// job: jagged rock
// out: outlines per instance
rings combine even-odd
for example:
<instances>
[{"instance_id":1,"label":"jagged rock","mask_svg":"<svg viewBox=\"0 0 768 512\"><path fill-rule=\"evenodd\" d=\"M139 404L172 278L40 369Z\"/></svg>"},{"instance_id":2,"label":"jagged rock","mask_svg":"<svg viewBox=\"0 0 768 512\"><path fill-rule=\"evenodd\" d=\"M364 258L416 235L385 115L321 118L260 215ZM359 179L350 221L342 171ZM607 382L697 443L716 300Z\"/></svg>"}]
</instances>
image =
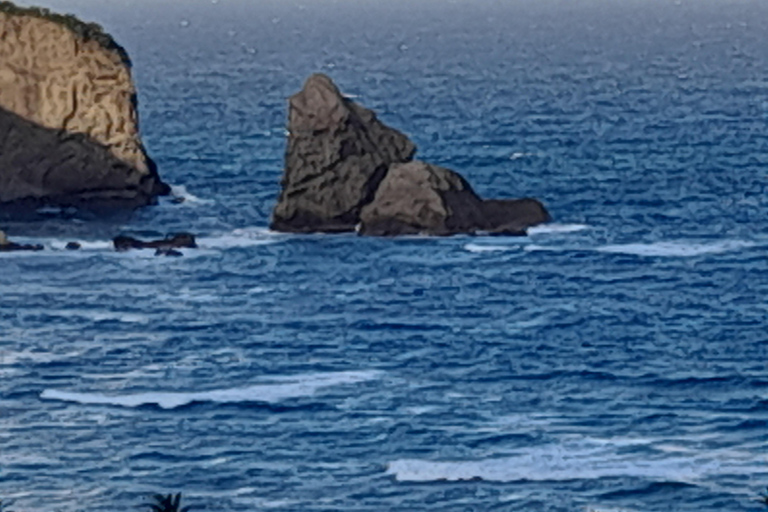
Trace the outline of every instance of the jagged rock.
<instances>
[{"instance_id":1,"label":"jagged rock","mask_svg":"<svg viewBox=\"0 0 768 512\"><path fill-rule=\"evenodd\" d=\"M29 245L19 244L9 241L4 231L0 231L0 252L21 251L40 251L45 248L41 245Z\"/></svg>"},{"instance_id":2,"label":"jagged rock","mask_svg":"<svg viewBox=\"0 0 768 512\"><path fill-rule=\"evenodd\" d=\"M290 98L286 166L282 183L282 192L273 213L272 229L293 232L331 232L352 231L358 223L362 207L371 201L390 164L409 161L415 152L415 146L405 135L381 123L372 112L343 97L339 90L327 76L315 73L305 82L304 89Z\"/></svg>"},{"instance_id":3,"label":"jagged rock","mask_svg":"<svg viewBox=\"0 0 768 512\"><path fill-rule=\"evenodd\" d=\"M67 250L73 251L81 249L81 244L77 242L68 242L65 247L66 251Z\"/></svg>"},{"instance_id":4,"label":"jagged rock","mask_svg":"<svg viewBox=\"0 0 768 512\"><path fill-rule=\"evenodd\" d=\"M477 196L465 179L453 171L412 159L416 147L402 134L377 121L374 113L344 98L328 76L317 74L308 79L302 91L290 98L289 115L289 134L282 193L273 213L272 230L298 232L338 232L356 229L363 235L391 236L406 234L444 235L482 232L498 235L525 235L527 227L549 221L550 217L543 205L535 199L499 200L483 200Z\"/></svg>"},{"instance_id":5,"label":"jagged rock","mask_svg":"<svg viewBox=\"0 0 768 512\"><path fill-rule=\"evenodd\" d=\"M414 161L409 163L392 165L378 189L372 202L362 209L359 233L363 235L388 236L410 234L451 235L449 234L472 232L484 223L482 200L476 195L469 184L458 174L450 170L419 161Z\"/></svg>"},{"instance_id":6,"label":"jagged rock","mask_svg":"<svg viewBox=\"0 0 768 512\"><path fill-rule=\"evenodd\" d=\"M549 215L541 203L533 199L507 200L482 200L463 177L453 171L423 162L414 161L409 163L392 165L378 189L372 202L362 209L359 233L363 235L388 236L411 234L446 235L483 232L516 236L525 235L525 228L550 220Z\"/></svg>"},{"instance_id":7,"label":"jagged rock","mask_svg":"<svg viewBox=\"0 0 768 512\"><path fill-rule=\"evenodd\" d=\"M197 246L194 235L187 233L178 233L169 235L165 239L149 241L144 241L125 235L119 235L112 240L116 251L121 252L133 249L156 249L159 251L170 251L177 248L196 248Z\"/></svg>"},{"instance_id":8,"label":"jagged rock","mask_svg":"<svg viewBox=\"0 0 768 512\"><path fill-rule=\"evenodd\" d=\"M44 9L20 8L8 2L0 2L0 148L0 210L9 211L34 209L43 206L108 207L131 208L152 203L155 196L168 193L169 189L159 178L154 163L147 154L139 136L136 94L130 71L130 61L124 49L97 25L84 23L71 16L55 15Z\"/></svg>"}]
</instances>

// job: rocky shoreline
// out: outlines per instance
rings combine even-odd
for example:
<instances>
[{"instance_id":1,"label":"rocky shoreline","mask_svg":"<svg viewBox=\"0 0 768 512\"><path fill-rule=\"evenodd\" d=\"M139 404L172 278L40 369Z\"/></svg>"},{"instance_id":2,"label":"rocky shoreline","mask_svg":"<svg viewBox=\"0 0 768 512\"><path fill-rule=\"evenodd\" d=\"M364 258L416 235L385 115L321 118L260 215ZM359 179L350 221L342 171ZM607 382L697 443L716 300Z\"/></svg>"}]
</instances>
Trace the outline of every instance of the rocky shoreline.
<instances>
[{"instance_id":1,"label":"rocky shoreline","mask_svg":"<svg viewBox=\"0 0 768 512\"><path fill-rule=\"evenodd\" d=\"M170 193L143 145L139 133L136 91L130 74L131 61L124 49L99 26L37 8L20 8L9 2L0 2L0 135L0 219L34 218L41 209L65 209L69 211L127 211L155 203L158 196ZM309 77L301 91L289 98L287 146L281 192L272 214L272 230L299 233L328 233L351 232L369 236L481 234L521 236L527 228L551 220L546 208L535 198L482 200L457 172L413 159L417 148L407 136L381 122L374 112L344 97L328 75L316 74Z\"/></svg>"}]
</instances>

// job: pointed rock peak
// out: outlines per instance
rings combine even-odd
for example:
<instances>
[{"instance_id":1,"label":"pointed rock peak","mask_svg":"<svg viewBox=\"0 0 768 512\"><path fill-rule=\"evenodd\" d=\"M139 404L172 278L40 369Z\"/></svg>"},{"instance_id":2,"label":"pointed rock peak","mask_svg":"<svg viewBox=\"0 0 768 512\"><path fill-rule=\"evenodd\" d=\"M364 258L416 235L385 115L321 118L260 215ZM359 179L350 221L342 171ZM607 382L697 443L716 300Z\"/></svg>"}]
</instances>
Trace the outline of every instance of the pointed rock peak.
<instances>
[{"instance_id":1,"label":"pointed rock peak","mask_svg":"<svg viewBox=\"0 0 768 512\"><path fill-rule=\"evenodd\" d=\"M290 98L291 113L289 122L291 130L303 130L318 131L325 130L345 121L349 115L349 108L346 104L345 100L338 88L329 77L323 74L314 74L307 79L302 90Z\"/></svg>"},{"instance_id":2,"label":"pointed rock peak","mask_svg":"<svg viewBox=\"0 0 768 512\"><path fill-rule=\"evenodd\" d=\"M303 92L306 93L314 91L323 92L329 92L336 95L341 96L341 92L332 80L331 78L324 74L320 73L315 73L306 80L303 88Z\"/></svg>"},{"instance_id":3,"label":"pointed rock peak","mask_svg":"<svg viewBox=\"0 0 768 512\"><path fill-rule=\"evenodd\" d=\"M403 134L379 121L373 112L344 97L330 78L320 73L310 76L302 90L290 98L288 129L289 133L282 193L273 213L272 228L281 231L323 231L328 232L353 231L360 220L359 216L361 208L372 200L375 191L391 164L409 161L416 150L415 145Z\"/></svg>"}]
</instances>

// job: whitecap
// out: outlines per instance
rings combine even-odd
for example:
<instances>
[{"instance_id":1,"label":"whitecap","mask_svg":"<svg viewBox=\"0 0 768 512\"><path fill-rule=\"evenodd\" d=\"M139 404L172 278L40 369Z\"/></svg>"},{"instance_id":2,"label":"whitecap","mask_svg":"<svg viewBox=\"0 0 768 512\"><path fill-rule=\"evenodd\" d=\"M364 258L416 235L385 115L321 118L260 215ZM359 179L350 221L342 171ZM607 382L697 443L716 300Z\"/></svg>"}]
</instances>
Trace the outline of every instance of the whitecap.
<instances>
[{"instance_id":1,"label":"whitecap","mask_svg":"<svg viewBox=\"0 0 768 512\"><path fill-rule=\"evenodd\" d=\"M48 245L55 250L67 250L66 245L71 242L76 242L80 246L79 250L86 251L101 251L106 250L110 251L113 250L113 242L110 240L67 240L53 239L48 242ZM74 253L77 251L71 251Z\"/></svg>"},{"instance_id":2,"label":"whitecap","mask_svg":"<svg viewBox=\"0 0 768 512\"><path fill-rule=\"evenodd\" d=\"M516 160L527 157L536 156L538 155L536 153L524 152L515 152L510 155L510 160Z\"/></svg>"},{"instance_id":3,"label":"whitecap","mask_svg":"<svg viewBox=\"0 0 768 512\"><path fill-rule=\"evenodd\" d=\"M71 310L50 310L46 313L52 316L67 318L76 317L96 322L107 321L115 321L123 323L132 323L145 324L149 322L149 318L144 315L114 311L110 311L98 310L94 311L86 310Z\"/></svg>"},{"instance_id":4,"label":"whitecap","mask_svg":"<svg viewBox=\"0 0 768 512\"><path fill-rule=\"evenodd\" d=\"M529 236L548 234L563 234L577 232L589 229L589 226L584 224L564 224L553 223L549 224L543 224L526 229Z\"/></svg>"},{"instance_id":5,"label":"whitecap","mask_svg":"<svg viewBox=\"0 0 768 512\"><path fill-rule=\"evenodd\" d=\"M230 232L198 238L197 241L198 246L203 249L222 249L248 247L275 243L286 237L285 234L272 231L266 228L260 227L238 228Z\"/></svg>"},{"instance_id":6,"label":"whitecap","mask_svg":"<svg viewBox=\"0 0 768 512\"><path fill-rule=\"evenodd\" d=\"M514 250L520 247L516 245L507 246L501 245L486 245L471 243L468 244L464 245L464 249L470 252L475 253L498 252L504 252Z\"/></svg>"},{"instance_id":7,"label":"whitecap","mask_svg":"<svg viewBox=\"0 0 768 512\"><path fill-rule=\"evenodd\" d=\"M709 254L718 254L753 247L757 244L748 241L732 240L723 240L721 241L706 243L692 243L680 241L670 242L640 243L617 245L610 245L598 247L596 251L607 253L627 254L641 256L691 257Z\"/></svg>"},{"instance_id":8,"label":"whitecap","mask_svg":"<svg viewBox=\"0 0 768 512\"><path fill-rule=\"evenodd\" d=\"M194 392L172 392L154 391L125 395L108 395L96 393L70 392L46 388L39 396L43 399L98 405L111 405L130 407L153 404L165 409L172 409L194 402L234 403L243 402L266 402L273 403L292 398L312 396L321 389L334 386L359 383L379 378L381 371L348 371L344 372L321 373L269 378L271 382L246 387Z\"/></svg>"},{"instance_id":9,"label":"whitecap","mask_svg":"<svg viewBox=\"0 0 768 512\"><path fill-rule=\"evenodd\" d=\"M749 475L756 470L759 462L757 456L744 460L744 454L702 452L686 456L652 453L649 440L610 439L612 440L580 439L519 450L505 457L458 461L439 461L412 459L400 459L389 463L386 472L400 482L464 481L477 479L496 482L531 481L557 481L622 477L633 477L661 481L695 482L711 474L721 474L724 470L731 474Z\"/></svg>"},{"instance_id":10,"label":"whitecap","mask_svg":"<svg viewBox=\"0 0 768 512\"><path fill-rule=\"evenodd\" d=\"M171 196L175 198L179 198L183 199L182 204L194 204L207 205L214 204L215 200L203 199L193 194L188 191L185 185L171 185Z\"/></svg>"}]
</instances>

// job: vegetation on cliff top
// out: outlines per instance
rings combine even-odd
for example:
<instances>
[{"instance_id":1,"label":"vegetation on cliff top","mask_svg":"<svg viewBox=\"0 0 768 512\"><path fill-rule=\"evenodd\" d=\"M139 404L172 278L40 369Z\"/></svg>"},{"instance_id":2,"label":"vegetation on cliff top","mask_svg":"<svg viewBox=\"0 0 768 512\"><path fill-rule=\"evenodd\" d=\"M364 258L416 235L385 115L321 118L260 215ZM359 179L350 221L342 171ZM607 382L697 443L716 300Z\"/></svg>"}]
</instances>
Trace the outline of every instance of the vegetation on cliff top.
<instances>
[{"instance_id":1,"label":"vegetation on cliff top","mask_svg":"<svg viewBox=\"0 0 768 512\"><path fill-rule=\"evenodd\" d=\"M116 52L120 57L123 63L130 67L131 63L130 59L125 49L121 46L97 23L87 23L70 14L64 15L52 12L49 9L40 7L20 7L9 1L4 0L0 0L0 13L15 16L30 16L50 21L66 27L82 39L86 41L92 40L97 42L106 49Z\"/></svg>"}]
</instances>

